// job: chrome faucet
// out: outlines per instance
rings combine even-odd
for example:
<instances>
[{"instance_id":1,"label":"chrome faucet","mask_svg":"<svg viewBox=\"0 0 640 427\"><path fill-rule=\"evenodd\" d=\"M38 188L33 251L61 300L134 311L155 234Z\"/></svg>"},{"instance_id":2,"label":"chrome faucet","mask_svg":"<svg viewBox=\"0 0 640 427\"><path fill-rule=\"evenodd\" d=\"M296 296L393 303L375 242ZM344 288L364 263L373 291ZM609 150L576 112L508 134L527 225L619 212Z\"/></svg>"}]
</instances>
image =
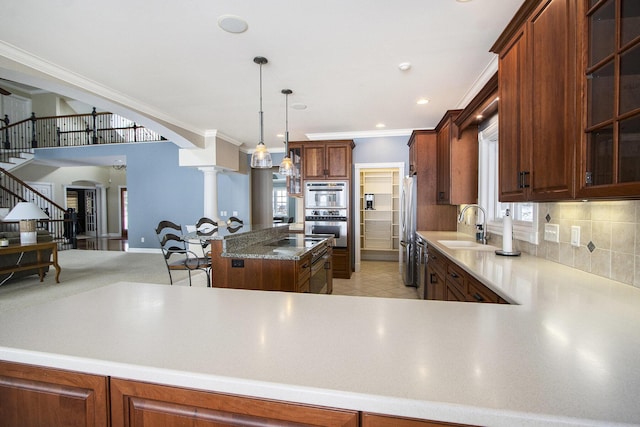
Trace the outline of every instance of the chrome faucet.
<instances>
[{"instance_id":1,"label":"chrome faucet","mask_svg":"<svg viewBox=\"0 0 640 427\"><path fill-rule=\"evenodd\" d=\"M458 223L461 223L464 219L464 214L467 209L474 207L483 213L483 224L476 224L476 242L483 244L487 244L489 236L486 230L487 226L487 215L485 210L480 206L476 204L471 204L465 206L461 211L458 217Z\"/></svg>"}]
</instances>

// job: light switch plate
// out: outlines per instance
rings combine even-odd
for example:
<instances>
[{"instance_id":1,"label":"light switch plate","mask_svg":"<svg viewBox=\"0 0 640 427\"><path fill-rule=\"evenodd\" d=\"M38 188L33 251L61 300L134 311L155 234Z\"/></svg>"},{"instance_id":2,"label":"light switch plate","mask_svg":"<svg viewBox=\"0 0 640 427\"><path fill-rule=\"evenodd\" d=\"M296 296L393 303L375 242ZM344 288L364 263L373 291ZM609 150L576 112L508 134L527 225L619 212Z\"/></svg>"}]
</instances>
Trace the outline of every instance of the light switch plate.
<instances>
[{"instance_id":1,"label":"light switch plate","mask_svg":"<svg viewBox=\"0 0 640 427\"><path fill-rule=\"evenodd\" d=\"M571 245L575 247L579 247L580 245L580 227L578 226L571 226Z\"/></svg>"},{"instance_id":2,"label":"light switch plate","mask_svg":"<svg viewBox=\"0 0 640 427\"><path fill-rule=\"evenodd\" d=\"M544 231L544 240L547 241L559 243L559 225L557 224L545 224Z\"/></svg>"}]
</instances>

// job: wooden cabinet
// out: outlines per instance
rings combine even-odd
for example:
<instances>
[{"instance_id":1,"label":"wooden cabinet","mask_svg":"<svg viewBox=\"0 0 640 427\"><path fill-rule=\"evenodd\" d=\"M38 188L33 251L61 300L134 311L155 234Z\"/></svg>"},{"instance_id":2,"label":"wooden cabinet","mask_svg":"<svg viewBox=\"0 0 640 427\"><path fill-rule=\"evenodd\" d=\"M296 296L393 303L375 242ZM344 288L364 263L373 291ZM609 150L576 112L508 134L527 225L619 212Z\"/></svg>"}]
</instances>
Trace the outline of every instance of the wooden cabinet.
<instances>
[{"instance_id":1,"label":"wooden cabinet","mask_svg":"<svg viewBox=\"0 0 640 427\"><path fill-rule=\"evenodd\" d=\"M302 152L303 176L303 180L331 180L335 179L344 180L350 180L351 176L352 152L354 145L353 140L347 140L343 141L321 141L304 143Z\"/></svg>"},{"instance_id":2,"label":"wooden cabinet","mask_svg":"<svg viewBox=\"0 0 640 427\"><path fill-rule=\"evenodd\" d=\"M445 300L450 301L467 301L466 294L466 274L461 269L451 262L447 262L447 273L445 281Z\"/></svg>"},{"instance_id":3,"label":"wooden cabinet","mask_svg":"<svg viewBox=\"0 0 640 427\"><path fill-rule=\"evenodd\" d=\"M471 276L467 276L467 290L468 300L472 302L504 303L504 301L495 293Z\"/></svg>"},{"instance_id":4,"label":"wooden cabinet","mask_svg":"<svg viewBox=\"0 0 640 427\"><path fill-rule=\"evenodd\" d=\"M311 261L311 254L307 254L299 260L295 264L297 271L297 287L296 291L302 293L306 293L310 292Z\"/></svg>"},{"instance_id":5,"label":"wooden cabinet","mask_svg":"<svg viewBox=\"0 0 640 427\"><path fill-rule=\"evenodd\" d=\"M463 132L459 132L457 126L454 121L462 110L450 110L445 115L436 128L437 136L437 203L454 205L476 203L478 186L478 148L477 125L471 125Z\"/></svg>"},{"instance_id":6,"label":"wooden cabinet","mask_svg":"<svg viewBox=\"0 0 640 427\"><path fill-rule=\"evenodd\" d=\"M333 278L351 279L351 258L350 247L345 248L333 248Z\"/></svg>"},{"instance_id":7,"label":"wooden cabinet","mask_svg":"<svg viewBox=\"0 0 640 427\"><path fill-rule=\"evenodd\" d=\"M294 168L294 174L287 177L287 191L290 197L303 197L302 165L302 147L301 143L289 143L289 157L291 158Z\"/></svg>"},{"instance_id":8,"label":"wooden cabinet","mask_svg":"<svg viewBox=\"0 0 640 427\"><path fill-rule=\"evenodd\" d=\"M358 427L358 412L259 399L166 386L113 378L111 378L112 427L153 427L157 426L174 427L189 425L208 426L231 425L317 425L339 427Z\"/></svg>"},{"instance_id":9,"label":"wooden cabinet","mask_svg":"<svg viewBox=\"0 0 640 427\"><path fill-rule=\"evenodd\" d=\"M434 231L452 231L457 229L456 213L456 206L450 205L438 205L436 196L437 190L436 185L438 169L436 158L437 148L437 133L432 130L414 130L409 140L410 156L415 157L414 172L416 179L417 221L417 230Z\"/></svg>"},{"instance_id":10,"label":"wooden cabinet","mask_svg":"<svg viewBox=\"0 0 640 427\"><path fill-rule=\"evenodd\" d=\"M108 378L100 376L8 362L0 362L0 424L7 427L30 426L86 426L105 427L109 425Z\"/></svg>"},{"instance_id":11,"label":"wooden cabinet","mask_svg":"<svg viewBox=\"0 0 640 427\"><path fill-rule=\"evenodd\" d=\"M576 66L579 47L576 41L577 27L575 17L575 0L534 0L525 2L491 50L499 55L499 92L500 96L499 147L499 162L500 200L511 202L572 199L574 194L575 145L579 128L577 77Z\"/></svg>"},{"instance_id":12,"label":"wooden cabinet","mask_svg":"<svg viewBox=\"0 0 640 427\"><path fill-rule=\"evenodd\" d=\"M366 413L362 413L362 427L445 427L449 426L454 427L456 426L463 427L466 425L443 422L424 420L409 418L383 415Z\"/></svg>"},{"instance_id":13,"label":"wooden cabinet","mask_svg":"<svg viewBox=\"0 0 640 427\"><path fill-rule=\"evenodd\" d=\"M432 246L427 246L428 256L426 286L426 298L432 300L474 302L497 303L508 303L493 291L469 274L458 265Z\"/></svg>"},{"instance_id":14,"label":"wooden cabinet","mask_svg":"<svg viewBox=\"0 0 640 427\"><path fill-rule=\"evenodd\" d=\"M612 0L584 1L580 3L578 20L585 31L582 41L586 46L580 79L584 95L584 134L578 150L577 182L578 186L577 196L581 198L607 197L638 197L640 193L640 90L640 10L634 1L620 2Z\"/></svg>"},{"instance_id":15,"label":"wooden cabinet","mask_svg":"<svg viewBox=\"0 0 640 427\"><path fill-rule=\"evenodd\" d=\"M426 294L425 299L434 300L446 300L446 290L445 286L446 268L447 263L444 255L430 247L427 247L428 255L426 278Z\"/></svg>"},{"instance_id":16,"label":"wooden cabinet","mask_svg":"<svg viewBox=\"0 0 640 427\"><path fill-rule=\"evenodd\" d=\"M287 291L292 292L308 292L310 284L311 253L306 254L299 260L285 260L258 258L232 258L222 257L222 240L212 240L211 245L212 269L215 273L211 275L212 287L242 289Z\"/></svg>"}]
</instances>

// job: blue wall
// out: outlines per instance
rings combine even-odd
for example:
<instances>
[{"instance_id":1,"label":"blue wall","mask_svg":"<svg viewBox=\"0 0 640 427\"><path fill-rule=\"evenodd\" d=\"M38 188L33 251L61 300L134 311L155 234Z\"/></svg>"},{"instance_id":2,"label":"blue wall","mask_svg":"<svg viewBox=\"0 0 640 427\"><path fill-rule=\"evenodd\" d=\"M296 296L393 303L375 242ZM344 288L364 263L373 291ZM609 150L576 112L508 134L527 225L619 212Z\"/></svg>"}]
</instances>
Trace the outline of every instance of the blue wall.
<instances>
[{"instance_id":1,"label":"blue wall","mask_svg":"<svg viewBox=\"0 0 640 427\"><path fill-rule=\"evenodd\" d=\"M183 225L195 223L203 214L203 173L197 169L178 166L178 147L171 142L161 142L157 143L115 144L84 147L68 147L60 149L50 149L36 150L35 159L68 159L105 156L125 155L127 159L127 179L129 226L129 243L131 248L159 248L154 229L160 220L167 219Z\"/></svg>"},{"instance_id":2,"label":"blue wall","mask_svg":"<svg viewBox=\"0 0 640 427\"><path fill-rule=\"evenodd\" d=\"M382 163L405 162L405 171L408 171L409 149L407 143L410 137L408 136L399 136L397 137L390 137L368 138L354 139L355 147L353 153L353 163Z\"/></svg>"}]
</instances>

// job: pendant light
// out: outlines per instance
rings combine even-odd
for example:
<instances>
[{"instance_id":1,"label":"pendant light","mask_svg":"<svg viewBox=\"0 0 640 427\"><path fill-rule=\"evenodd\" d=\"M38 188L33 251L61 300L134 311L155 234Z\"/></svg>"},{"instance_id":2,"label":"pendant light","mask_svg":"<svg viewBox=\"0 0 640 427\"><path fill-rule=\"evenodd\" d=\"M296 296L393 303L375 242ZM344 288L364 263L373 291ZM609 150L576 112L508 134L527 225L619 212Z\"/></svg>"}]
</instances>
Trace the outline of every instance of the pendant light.
<instances>
[{"instance_id":1,"label":"pendant light","mask_svg":"<svg viewBox=\"0 0 640 427\"><path fill-rule=\"evenodd\" d=\"M286 176L291 176L295 174L294 166L290 157L289 156L288 144L289 140L288 121L288 96L292 94L292 90L288 89L284 89L281 91L285 96L285 155L280 165L279 170L279 174Z\"/></svg>"},{"instance_id":2,"label":"pendant light","mask_svg":"<svg viewBox=\"0 0 640 427\"><path fill-rule=\"evenodd\" d=\"M259 142L251 157L251 167L265 169L273 166L271 155L264 144L263 137L264 132L263 127L262 94L262 66L269 61L264 57L255 57L253 61L260 66L260 109L259 113L260 135Z\"/></svg>"}]
</instances>

